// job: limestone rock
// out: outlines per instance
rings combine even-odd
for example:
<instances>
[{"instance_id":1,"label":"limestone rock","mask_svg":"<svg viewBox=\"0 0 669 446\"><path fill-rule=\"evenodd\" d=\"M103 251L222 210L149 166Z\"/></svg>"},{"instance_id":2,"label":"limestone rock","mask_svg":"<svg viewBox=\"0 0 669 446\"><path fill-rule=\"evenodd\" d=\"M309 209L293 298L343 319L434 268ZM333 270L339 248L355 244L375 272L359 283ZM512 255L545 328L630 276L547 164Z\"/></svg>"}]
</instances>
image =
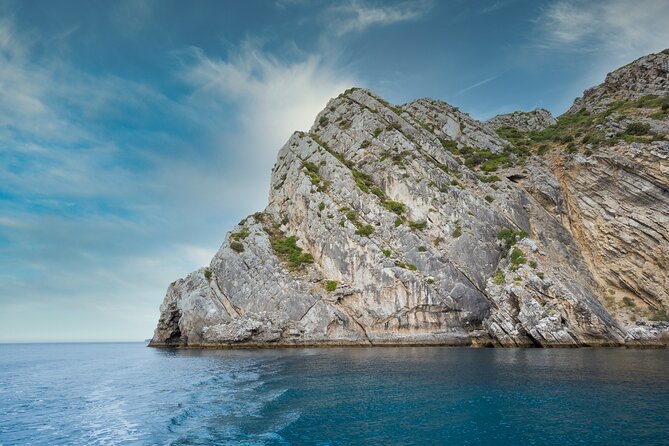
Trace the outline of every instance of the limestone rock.
<instances>
[{"instance_id":1,"label":"limestone rock","mask_svg":"<svg viewBox=\"0 0 669 446\"><path fill-rule=\"evenodd\" d=\"M524 132L535 131L539 131L557 123L550 111L540 108L527 112L523 112L519 111L508 114L498 115L485 122L492 128L496 130L503 127L511 127Z\"/></svg>"},{"instance_id":2,"label":"limestone rock","mask_svg":"<svg viewBox=\"0 0 669 446\"><path fill-rule=\"evenodd\" d=\"M608 74L604 83L585 91L582 97L575 100L569 112L575 113L584 109L590 112L601 111L616 100L622 100L637 99L645 95L665 96L669 95L669 49L662 52L645 56Z\"/></svg>"},{"instance_id":3,"label":"limestone rock","mask_svg":"<svg viewBox=\"0 0 669 446\"><path fill-rule=\"evenodd\" d=\"M511 346L664 345L668 343L669 275L669 145L661 133L668 121L664 112L640 108L636 118L654 123L654 127L635 126L652 136L624 136L626 125L605 137L606 117L587 119L593 133L611 141L592 143L562 136L536 148L530 137L538 132L560 132L549 112L538 111L499 116L484 124L443 102L424 98L395 107L367 90L351 88L329 102L308 133L295 132L280 150L272 174L268 206L262 211L244 219L230 232L209 265L172 284L168 289L151 346L210 347L321 345L405 345L418 344ZM651 91L667 96L662 77L667 55L652 55L623 68L627 74L608 75L603 91L587 93L579 106L597 110L621 89L639 94ZM513 127L528 137L510 143L495 132L500 127Z\"/></svg>"}]
</instances>

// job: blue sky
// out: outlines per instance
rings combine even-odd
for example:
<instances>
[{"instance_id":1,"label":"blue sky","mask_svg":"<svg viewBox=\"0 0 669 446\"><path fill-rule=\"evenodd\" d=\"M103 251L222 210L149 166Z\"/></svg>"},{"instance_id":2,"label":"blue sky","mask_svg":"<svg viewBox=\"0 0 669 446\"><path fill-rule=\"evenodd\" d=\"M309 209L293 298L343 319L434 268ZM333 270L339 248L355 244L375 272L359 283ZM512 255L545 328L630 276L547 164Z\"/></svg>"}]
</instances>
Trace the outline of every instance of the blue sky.
<instances>
[{"instance_id":1,"label":"blue sky","mask_svg":"<svg viewBox=\"0 0 669 446\"><path fill-rule=\"evenodd\" d=\"M227 2L127 1L23 1L0 2L0 341L63 340L136 340L150 337L166 287L172 281L209 262L227 232L239 219L266 206L270 172L279 148L294 130L306 130L328 99L351 86L368 87L395 104L426 96L444 100L480 119L515 110L544 107L560 115L583 90L602 81L606 73L638 57L669 47L669 3L663 0L557 1L446 1L428 0L387 2L364 0L333 2L297 0Z\"/></svg>"}]
</instances>

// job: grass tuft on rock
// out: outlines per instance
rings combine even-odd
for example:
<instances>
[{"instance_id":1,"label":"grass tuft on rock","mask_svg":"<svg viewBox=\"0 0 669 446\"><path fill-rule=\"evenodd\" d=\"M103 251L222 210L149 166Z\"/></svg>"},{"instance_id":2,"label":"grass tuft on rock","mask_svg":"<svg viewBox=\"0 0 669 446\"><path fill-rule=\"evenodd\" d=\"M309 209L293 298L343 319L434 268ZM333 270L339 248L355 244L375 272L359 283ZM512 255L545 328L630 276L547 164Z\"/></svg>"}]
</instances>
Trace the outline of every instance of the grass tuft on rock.
<instances>
[{"instance_id":1,"label":"grass tuft on rock","mask_svg":"<svg viewBox=\"0 0 669 446\"><path fill-rule=\"evenodd\" d=\"M524 252L518 248L514 247L511 252L510 258L511 262L511 270L515 271L515 270L519 269L521 265L526 263L526 258Z\"/></svg>"},{"instance_id":2,"label":"grass tuft on rock","mask_svg":"<svg viewBox=\"0 0 669 446\"><path fill-rule=\"evenodd\" d=\"M498 270L492 280L494 284L499 285L503 285L501 284L505 283L505 276L503 272Z\"/></svg>"}]
</instances>

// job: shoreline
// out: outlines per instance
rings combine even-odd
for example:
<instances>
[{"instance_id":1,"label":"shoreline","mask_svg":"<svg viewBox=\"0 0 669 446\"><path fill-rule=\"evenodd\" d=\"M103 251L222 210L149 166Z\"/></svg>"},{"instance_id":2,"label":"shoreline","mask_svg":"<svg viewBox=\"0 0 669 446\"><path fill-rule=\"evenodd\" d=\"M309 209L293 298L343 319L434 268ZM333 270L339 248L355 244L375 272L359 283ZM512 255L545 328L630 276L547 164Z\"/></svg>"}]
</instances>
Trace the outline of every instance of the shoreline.
<instances>
[{"instance_id":1,"label":"shoreline","mask_svg":"<svg viewBox=\"0 0 669 446\"><path fill-rule=\"evenodd\" d=\"M385 342L381 343L359 342L345 342L339 341L327 342L319 341L317 342L289 343L250 343L246 342L219 344L200 344L184 345L149 342L146 347L163 349L198 350L251 350L317 348L323 349L347 347L364 348L387 348L410 347L450 347L480 349L494 348L499 349L580 349L587 348L596 349L600 348L609 349L617 348L632 349L647 349L656 350L665 349L669 346L667 342L643 343L614 343L608 342L585 344L562 344L540 345L531 344L507 346L491 343L470 343L436 342L431 343L423 342Z\"/></svg>"}]
</instances>

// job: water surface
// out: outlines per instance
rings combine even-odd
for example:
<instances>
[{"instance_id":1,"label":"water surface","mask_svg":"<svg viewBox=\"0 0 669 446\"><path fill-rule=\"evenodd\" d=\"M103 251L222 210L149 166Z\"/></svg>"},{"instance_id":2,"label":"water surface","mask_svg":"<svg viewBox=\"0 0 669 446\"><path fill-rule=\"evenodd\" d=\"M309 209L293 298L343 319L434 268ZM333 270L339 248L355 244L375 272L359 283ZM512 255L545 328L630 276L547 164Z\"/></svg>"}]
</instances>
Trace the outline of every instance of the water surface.
<instances>
[{"instance_id":1,"label":"water surface","mask_svg":"<svg viewBox=\"0 0 669 446\"><path fill-rule=\"evenodd\" d=\"M128 444L202 445L207 444L366 444L541 445L590 444L614 445L669 445L669 350L584 349L480 349L425 347L421 348L352 348L208 351L150 349L139 343L113 344L42 344L0 345L0 445L29 444Z\"/></svg>"}]
</instances>

